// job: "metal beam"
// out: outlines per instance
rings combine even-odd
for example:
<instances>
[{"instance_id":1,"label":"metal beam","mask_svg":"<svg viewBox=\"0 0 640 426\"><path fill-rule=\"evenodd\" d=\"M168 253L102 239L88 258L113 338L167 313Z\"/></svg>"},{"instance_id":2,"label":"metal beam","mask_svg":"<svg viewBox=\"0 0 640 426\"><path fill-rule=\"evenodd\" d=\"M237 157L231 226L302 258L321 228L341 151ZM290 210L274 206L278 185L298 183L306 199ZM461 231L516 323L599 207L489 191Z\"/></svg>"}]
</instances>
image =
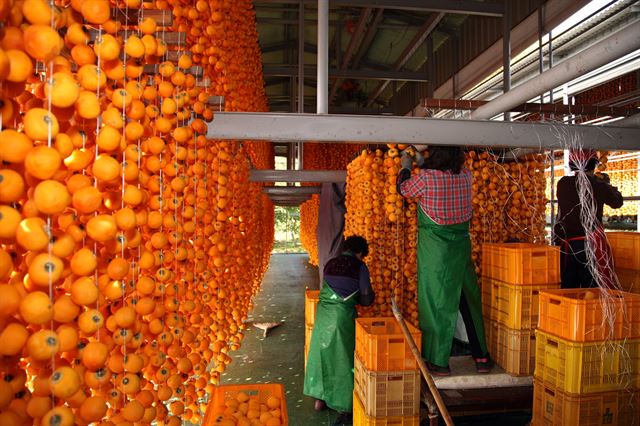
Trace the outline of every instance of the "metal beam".
<instances>
[{"instance_id":1,"label":"metal beam","mask_svg":"<svg viewBox=\"0 0 640 426\"><path fill-rule=\"evenodd\" d=\"M254 170L250 170L250 181L255 182L316 182L321 183L342 182L346 182L346 171L330 170ZM328 115L323 115L311 114L315 117L331 117Z\"/></svg>"},{"instance_id":2,"label":"metal beam","mask_svg":"<svg viewBox=\"0 0 640 426\"><path fill-rule=\"evenodd\" d=\"M633 107L613 107L593 105L565 105L557 103L526 103L513 107L509 111L515 112L542 113L602 116L628 116L636 113L640 113L640 109ZM491 101L486 101L455 99L442 99L426 98L421 101L421 105L426 108L448 109L461 110L474 110L487 104Z\"/></svg>"},{"instance_id":3,"label":"metal beam","mask_svg":"<svg viewBox=\"0 0 640 426\"><path fill-rule=\"evenodd\" d=\"M617 122L611 123L611 126L617 127L621 127L640 128L640 114L637 114L630 117L624 119Z\"/></svg>"},{"instance_id":4,"label":"metal beam","mask_svg":"<svg viewBox=\"0 0 640 426\"><path fill-rule=\"evenodd\" d=\"M271 186L269 187L263 187L262 191L266 194L279 196L280 195L307 195L318 194L322 191L320 186L291 186L285 187Z\"/></svg>"},{"instance_id":5,"label":"metal beam","mask_svg":"<svg viewBox=\"0 0 640 426\"><path fill-rule=\"evenodd\" d=\"M425 74L421 72L405 71L389 71L361 69L357 70L349 69L342 70L336 69L329 69L329 76L333 78L346 78L364 80L404 81L421 82L425 82L426 78ZM263 76L268 77L290 77L297 76L297 66L273 65L265 64L263 67ZM315 77L315 68L311 67L305 67L305 76L309 78Z\"/></svg>"},{"instance_id":6,"label":"metal beam","mask_svg":"<svg viewBox=\"0 0 640 426\"><path fill-rule=\"evenodd\" d=\"M401 10L416 11L426 11L476 15L498 17L502 16L503 12L502 4L480 2L465 0L412 0L330 0L331 6L368 7L372 7ZM265 4L297 4L302 1L306 4L312 5L317 4L317 0L254 0L254 5Z\"/></svg>"},{"instance_id":7,"label":"metal beam","mask_svg":"<svg viewBox=\"0 0 640 426\"><path fill-rule=\"evenodd\" d=\"M276 196L270 195L269 198L274 202L284 202L301 203L310 199L310 195L296 196Z\"/></svg>"},{"instance_id":8,"label":"metal beam","mask_svg":"<svg viewBox=\"0 0 640 426\"><path fill-rule=\"evenodd\" d=\"M430 16L420 29L392 67L394 71L399 71L409 60L415 52L424 42L429 35L444 17L444 13L437 13ZM391 80L386 80L386 81L379 83L372 93L367 101L366 106L371 106L387 86Z\"/></svg>"},{"instance_id":9,"label":"metal beam","mask_svg":"<svg viewBox=\"0 0 640 426\"><path fill-rule=\"evenodd\" d=\"M363 116L222 112L217 114L209 127L208 138L217 139L288 141L317 141L341 143L358 143L381 144L391 143L456 145L558 149L564 149L570 137L579 137L583 142L584 148L606 150L639 150L640 129L578 125L562 125L554 123L482 121L441 119L428 119L413 117ZM320 182L315 179L306 179L311 182Z\"/></svg>"},{"instance_id":10,"label":"metal beam","mask_svg":"<svg viewBox=\"0 0 640 426\"><path fill-rule=\"evenodd\" d=\"M600 67L640 48L640 22L635 22L590 46L553 67L493 100L488 104L476 110L469 116L473 119L488 119L515 106L527 101L546 91L551 90L577 77Z\"/></svg>"}]
</instances>

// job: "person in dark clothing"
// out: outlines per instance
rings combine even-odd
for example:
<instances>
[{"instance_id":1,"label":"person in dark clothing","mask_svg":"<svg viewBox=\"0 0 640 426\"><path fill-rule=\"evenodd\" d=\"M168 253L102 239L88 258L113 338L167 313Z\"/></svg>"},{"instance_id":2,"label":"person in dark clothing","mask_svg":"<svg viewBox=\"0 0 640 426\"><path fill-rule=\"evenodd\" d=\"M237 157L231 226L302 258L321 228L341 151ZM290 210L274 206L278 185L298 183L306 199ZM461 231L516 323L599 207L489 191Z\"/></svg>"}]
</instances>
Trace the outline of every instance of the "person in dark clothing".
<instances>
[{"instance_id":1,"label":"person in dark clothing","mask_svg":"<svg viewBox=\"0 0 640 426\"><path fill-rule=\"evenodd\" d=\"M344 240L343 235L346 209L345 202L345 197L346 183L323 183L320 197L320 201L318 215L317 234L318 266L321 284L323 281L324 267L327 262L340 254Z\"/></svg>"},{"instance_id":2,"label":"person in dark clothing","mask_svg":"<svg viewBox=\"0 0 640 426\"><path fill-rule=\"evenodd\" d=\"M602 224L603 208L605 204L613 208L620 208L623 204L623 197L616 187L612 186L606 173L597 177L594 172L598 162L596 152L588 150L577 150L569 152L569 168L575 172L575 176L565 176L558 181L557 188L558 207L557 222L554 228L554 244L561 246L561 276L562 288L583 288L598 287L598 280L602 286L609 288L613 286L613 277L612 258ZM595 219L590 230L585 230L582 219L585 214L585 203L590 201L579 198L580 187L585 184L590 185L583 193L592 194L592 206L595 211ZM596 264L589 266L587 250L590 246ZM599 279L594 278L593 270L598 273ZM582 179L578 174L583 174Z\"/></svg>"},{"instance_id":3,"label":"person in dark clothing","mask_svg":"<svg viewBox=\"0 0 640 426\"><path fill-rule=\"evenodd\" d=\"M315 410L321 410L326 406L341 413L335 425L350 424L353 400L355 333L356 304L368 306L374 302L375 296L371 286L369 271L362 259L368 255L368 245L366 240L359 236L352 236L345 239L343 253L327 262L324 269L324 280L317 307L315 322L310 343L304 382L304 394L316 398Z\"/></svg>"}]
</instances>

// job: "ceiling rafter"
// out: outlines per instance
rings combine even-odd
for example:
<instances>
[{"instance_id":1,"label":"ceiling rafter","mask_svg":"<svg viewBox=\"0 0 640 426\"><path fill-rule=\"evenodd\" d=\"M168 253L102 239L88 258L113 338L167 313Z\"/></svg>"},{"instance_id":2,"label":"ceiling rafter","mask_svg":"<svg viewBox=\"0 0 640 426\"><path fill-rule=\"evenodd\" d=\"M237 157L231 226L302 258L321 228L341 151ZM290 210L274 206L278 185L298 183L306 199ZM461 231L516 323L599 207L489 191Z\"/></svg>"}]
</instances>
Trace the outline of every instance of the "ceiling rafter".
<instances>
[{"instance_id":1,"label":"ceiling rafter","mask_svg":"<svg viewBox=\"0 0 640 426\"><path fill-rule=\"evenodd\" d=\"M338 70L345 70L349 65L354 54L358 51L363 39L366 26L373 11L372 7L368 7L363 9L358 20L355 30L351 36L347 48L342 56L341 60L338 65ZM332 104L335 98L338 88L342 83L343 79L338 76L333 83L329 96L329 104Z\"/></svg>"},{"instance_id":2,"label":"ceiling rafter","mask_svg":"<svg viewBox=\"0 0 640 426\"><path fill-rule=\"evenodd\" d=\"M413 11L425 11L487 16L500 17L503 15L503 5L498 3L488 3L466 0L458 0L454 1L450 0L330 0L331 6L373 7ZM254 0L254 5L267 4L298 4L302 1L307 5L317 5L317 0Z\"/></svg>"},{"instance_id":3,"label":"ceiling rafter","mask_svg":"<svg viewBox=\"0 0 640 426\"><path fill-rule=\"evenodd\" d=\"M443 13L438 13L436 14L432 14L423 25L393 65L393 70L398 71L404 66L419 47L422 46L426 39L441 21L445 14ZM390 82L392 80L387 80L378 84L378 85L368 99L366 106L371 106L380 95Z\"/></svg>"},{"instance_id":4,"label":"ceiling rafter","mask_svg":"<svg viewBox=\"0 0 640 426\"><path fill-rule=\"evenodd\" d=\"M376 9L376 13L373 18L370 25L368 26L360 47L355 56L352 64L352 68L358 69L361 61L368 51L372 43L382 21L384 16L384 8Z\"/></svg>"},{"instance_id":5,"label":"ceiling rafter","mask_svg":"<svg viewBox=\"0 0 640 426\"><path fill-rule=\"evenodd\" d=\"M406 81L423 82L427 81L426 74L422 72L386 70L362 69L348 69L342 70L333 68L329 70L329 76L333 78L347 78L365 80L400 81ZM297 75L297 66L292 65L274 64L265 64L263 67L263 77L292 77ZM305 74L309 80L313 81L315 76L312 75L316 68L310 66L305 68Z\"/></svg>"}]
</instances>

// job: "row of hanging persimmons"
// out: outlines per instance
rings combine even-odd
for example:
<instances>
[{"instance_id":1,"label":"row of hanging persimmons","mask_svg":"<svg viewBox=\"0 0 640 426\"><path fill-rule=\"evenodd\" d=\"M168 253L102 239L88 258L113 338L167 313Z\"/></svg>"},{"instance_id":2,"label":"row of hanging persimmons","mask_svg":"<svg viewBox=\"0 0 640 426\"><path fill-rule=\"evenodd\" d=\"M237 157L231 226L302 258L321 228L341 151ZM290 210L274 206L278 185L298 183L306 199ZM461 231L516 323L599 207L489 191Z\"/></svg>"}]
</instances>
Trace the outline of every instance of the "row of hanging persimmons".
<instances>
[{"instance_id":1,"label":"row of hanging persimmons","mask_svg":"<svg viewBox=\"0 0 640 426\"><path fill-rule=\"evenodd\" d=\"M153 424L177 425L201 420L208 398L231 359L230 352L240 347L246 315L267 265L273 239L273 207L258 185L248 181L249 167L272 168L272 147L265 143L212 141L205 136L214 112L207 102L211 94L225 96L225 110L266 111L254 14L250 1L157 1L144 6L165 10L171 25L142 15L135 25L119 21L116 16L143 6L140 1L79 0L50 2L43 0L0 0L0 153L0 426L18 425ZM177 46L168 46L164 37L173 31L185 36ZM157 74L145 74L143 64L156 64ZM176 62L167 60L167 51L177 49ZM201 66L202 76L188 70Z\"/></svg>"}]
</instances>

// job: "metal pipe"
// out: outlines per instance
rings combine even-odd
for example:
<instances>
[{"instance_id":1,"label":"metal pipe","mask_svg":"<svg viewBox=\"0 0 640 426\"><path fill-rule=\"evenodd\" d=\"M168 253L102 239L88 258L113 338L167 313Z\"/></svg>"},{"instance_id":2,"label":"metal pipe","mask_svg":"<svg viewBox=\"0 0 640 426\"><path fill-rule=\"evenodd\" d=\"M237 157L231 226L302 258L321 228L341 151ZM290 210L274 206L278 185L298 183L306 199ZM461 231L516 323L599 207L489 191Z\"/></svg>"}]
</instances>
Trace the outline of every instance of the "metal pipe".
<instances>
[{"instance_id":1,"label":"metal pipe","mask_svg":"<svg viewBox=\"0 0 640 426\"><path fill-rule=\"evenodd\" d=\"M511 2L505 0L504 5L503 26L503 93L509 92L511 88L511 36L510 38L511 30ZM504 111L504 121L511 121L511 113L507 110Z\"/></svg>"},{"instance_id":2,"label":"metal pipe","mask_svg":"<svg viewBox=\"0 0 640 426\"><path fill-rule=\"evenodd\" d=\"M608 63L640 48L640 22L636 22L625 27L619 31L593 45L525 83L498 97L486 105L473 112L470 116L471 119L489 119L500 113L508 110L562 84Z\"/></svg>"},{"instance_id":3,"label":"metal pipe","mask_svg":"<svg viewBox=\"0 0 640 426\"><path fill-rule=\"evenodd\" d=\"M304 38L305 31L304 27L305 7L302 1L299 6L298 17L298 65L298 77L297 86L298 98L297 113L304 113L304 76L305 72L304 67L304 50L305 36Z\"/></svg>"},{"instance_id":4,"label":"metal pipe","mask_svg":"<svg viewBox=\"0 0 640 426\"><path fill-rule=\"evenodd\" d=\"M617 127L629 127L633 128L636 127L640 128L640 114L636 114L621 120L617 121L616 121L606 125L606 126Z\"/></svg>"},{"instance_id":5,"label":"metal pipe","mask_svg":"<svg viewBox=\"0 0 640 426\"><path fill-rule=\"evenodd\" d=\"M297 109L298 113L304 113L304 92L305 88L304 81L304 64L305 20L305 7L302 1L299 6L298 17L298 80L297 90L298 96L298 107ZM298 164L298 169L303 169L303 144L298 142L297 144Z\"/></svg>"},{"instance_id":6,"label":"metal pipe","mask_svg":"<svg viewBox=\"0 0 640 426\"><path fill-rule=\"evenodd\" d=\"M542 40L544 28L544 5L543 0L539 0L538 5L538 62L539 74L542 74L544 70L543 57L543 45ZM544 95L541 93L539 102L544 104ZM541 116L544 117L544 115Z\"/></svg>"},{"instance_id":7,"label":"metal pipe","mask_svg":"<svg viewBox=\"0 0 640 426\"><path fill-rule=\"evenodd\" d=\"M548 124L533 122L509 122L481 120L469 120L427 119L410 117L313 114L226 112L216 113L215 126L210 126L207 135L208 139L262 140L283 142L287 141L383 144L393 143L418 144L433 143L458 146L462 144L479 146L563 149L563 141L558 138L558 132L567 132L580 138L587 149L637 150L640 137L640 129L630 128Z\"/></svg>"},{"instance_id":8,"label":"metal pipe","mask_svg":"<svg viewBox=\"0 0 640 426\"><path fill-rule=\"evenodd\" d=\"M318 40L317 47L318 51L317 56L317 114L328 114L328 31L329 9L329 0L318 0Z\"/></svg>"}]
</instances>

